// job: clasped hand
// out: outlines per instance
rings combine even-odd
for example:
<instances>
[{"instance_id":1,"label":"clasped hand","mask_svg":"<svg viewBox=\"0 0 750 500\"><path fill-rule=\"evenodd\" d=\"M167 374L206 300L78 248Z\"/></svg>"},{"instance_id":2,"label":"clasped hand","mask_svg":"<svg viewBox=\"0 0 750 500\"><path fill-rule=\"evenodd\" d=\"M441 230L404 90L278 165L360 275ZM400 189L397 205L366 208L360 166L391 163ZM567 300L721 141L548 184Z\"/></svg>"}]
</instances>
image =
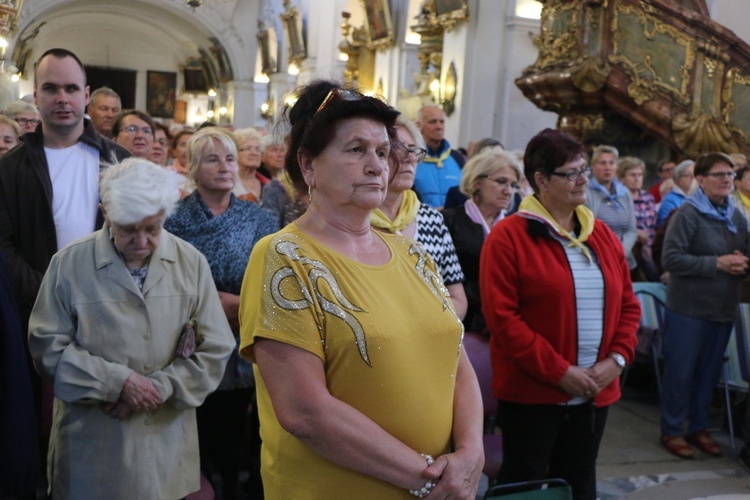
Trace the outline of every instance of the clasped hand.
<instances>
[{"instance_id":1,"label":"clasped hand","mask_svg":"<svg viewBox=\"0 0 750 500\"><path fill-rule=\"evenodd\" d=\"M750 259L737 250L735 250L732 254L728 254L717 257L717 269L725 273L733 275L743 275L747 272Z\"/></svg>"},{"instance_id":2,"label":"clasped hand","mask_svg":"<svg viewBox=\"0 0 750 500\"><path fill-rule=\"evenodd\" d=\"M588 368L582 368L571 364L559 384L560 388L572 397L593 397L610 384L621 373L621 369L612 358L607 357Z\"/></svg>"},{"instance_id":3,"label":"clasped hand","mask_svg":"<svg viewBox=\"0 0 750 500\"><path fill-rule=\"evenodd\" d=\"M433 464L425 469L422 474L423 478L430 481L439 480L436 487L430 492L429 498L436 499L454 499L473 500L476 496L483 466L483 450L473 454L468 450L458 449L452 453L442 455L436 458Z\"/></svg>"},{"instance_id":4,"label":"clasped hand","mask_svg":"<svg viewBox=\"0 0 750 500\"><path fill-rule=\"evenodd\" d=\"M152 411L158 408L163 402L159 393L152 381L140 374L134 372L129 375L124 384L117 402L104 404L103 410L113 418L122 419L126 418L131 412L138 411Z\"/></svg>"}]
</instances>

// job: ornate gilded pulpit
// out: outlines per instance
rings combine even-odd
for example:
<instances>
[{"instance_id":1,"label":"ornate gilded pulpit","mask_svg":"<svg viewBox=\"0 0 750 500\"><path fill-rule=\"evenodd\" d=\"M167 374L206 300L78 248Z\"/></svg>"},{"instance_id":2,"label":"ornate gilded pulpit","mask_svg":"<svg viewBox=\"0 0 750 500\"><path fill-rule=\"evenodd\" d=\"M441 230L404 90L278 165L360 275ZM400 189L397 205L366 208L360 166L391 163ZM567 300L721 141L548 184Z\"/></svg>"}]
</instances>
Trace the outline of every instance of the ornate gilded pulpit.
<instances>
[{"instance_id":1,"label":"ornate gilded pulpit","mask_svg":"<svg viewBox=\"0 0 750 500\"><path fill-rule=\"evenodd\" d=\"M540 32L535 41L539 51L538 60L515 81L526 97L542 109L559 113L558 126L589 143L633 142L645 135L659 138L676 151L691 156L710 151L750 153L750 46L729 30L711 20L704 0L545 0Z\"/></svg>"}]
</instances>

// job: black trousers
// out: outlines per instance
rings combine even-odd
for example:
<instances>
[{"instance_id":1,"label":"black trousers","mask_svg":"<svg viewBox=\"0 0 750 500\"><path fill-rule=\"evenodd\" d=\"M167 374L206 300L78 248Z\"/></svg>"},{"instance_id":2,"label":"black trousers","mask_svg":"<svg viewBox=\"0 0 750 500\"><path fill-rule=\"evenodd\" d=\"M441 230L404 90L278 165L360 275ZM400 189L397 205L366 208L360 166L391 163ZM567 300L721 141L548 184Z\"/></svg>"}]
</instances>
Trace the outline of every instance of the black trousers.
<instances>
[{"instance_id":1,"label":"black trousers","mask_svg":"<svg viewBox=\"0 0 750 500\"><path fill-rule=\"evenodd\" d=\"M245 444L243 438L248 409L253 393L253 388L248 389L220 390L209 395L201 406L196 411L199 439L201 468L209 472L218 472L222 480L222 499L227 500L236 499L243 451L245 451Z\"/></svg>"},{"instance_id":2,"label":"black trousers","mask_svg":"<svg viewBox=\"0 0 750 500\"><path fill-rule=\"evenodd\" d=\"M593 403L571 406L522 404L499 401L498 423L502 431L504 457L498 480L502 484L550 478L564 478L571 486L574 498L578 500L596 500L596 480L595 465L601 440L607 419L608 407L596 408Z\"/></svg>"}]
</instances>

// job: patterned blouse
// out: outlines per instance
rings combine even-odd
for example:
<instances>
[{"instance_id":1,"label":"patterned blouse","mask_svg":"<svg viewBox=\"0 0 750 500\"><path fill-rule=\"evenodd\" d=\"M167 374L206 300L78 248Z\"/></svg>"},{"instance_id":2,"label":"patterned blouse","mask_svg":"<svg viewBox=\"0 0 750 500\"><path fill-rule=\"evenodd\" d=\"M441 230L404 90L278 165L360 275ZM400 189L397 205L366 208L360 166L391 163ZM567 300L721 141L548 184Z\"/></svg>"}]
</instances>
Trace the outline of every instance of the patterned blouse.
<instances>
[{"instance_id":1,"label":"patterned blouse","mask_svg":"<svg viewBox=\"0 0 750 500\"><path fill-rule=\"evenodd\" d=\"M652 194L644 190L639 190L638 194L638 198L633 197L635 215L637 228L646 231L648 239L648 246L652 244L655 233L655 227L657 215L655 198Z\"/></svg>"},{"instance_id":2,"label":"patterned blouse","mask_svg":"<svg viewBox=\"0 0 750 500\"><path fill-rule=\"evenodd\" d=\"M416 218L416 226L414 240L421 244L433 258L446 286L463 282L464 276L452 238L444 222L442 214L425 203L421 203Z\"/></svg>"},{"instance_id":3,"label":"patterned blouse","mask_svg":"<svg viewBox=\"0 0 750 500\"><path fill-rule=\"evenodd\" d=\"M205 204L196 190L181 201L174 213L163 225L166 230L188 242L204 255L208 261L217 290L237 295L240 293L245 270L253 247L261 238L278 230L278 224L270 214L251 202L240 200L232 194L227 211L215 217ZM218 390L226 390L253 386L252 369L250 364L240 359L235 349L228 363L224 377Z\"/></svg>"}]
</instances>

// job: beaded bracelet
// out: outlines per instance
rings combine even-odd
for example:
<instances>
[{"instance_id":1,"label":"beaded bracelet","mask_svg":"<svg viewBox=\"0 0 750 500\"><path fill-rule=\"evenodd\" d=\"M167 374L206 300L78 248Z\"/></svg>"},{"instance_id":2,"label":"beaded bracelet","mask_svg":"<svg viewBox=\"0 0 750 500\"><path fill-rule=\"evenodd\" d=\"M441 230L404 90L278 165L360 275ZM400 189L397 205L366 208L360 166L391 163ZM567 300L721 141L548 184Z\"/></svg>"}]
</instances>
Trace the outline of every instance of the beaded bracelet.
<instances>
[{"instance_id":1,"label":"beaded bracelet","mask_svg":"<svg viewBox=\"0 0 750 500\"><path fill-rule=\"evenodd\" d=\"M409 490L410 494L419 498L423 498L427 497L432 490L437 484L437 480L429 480L420 489L414 490ZM421 454L421 455L426 461L428 467L432 465L435 460L431 455Z\"/></svg>"}]
</instances>

